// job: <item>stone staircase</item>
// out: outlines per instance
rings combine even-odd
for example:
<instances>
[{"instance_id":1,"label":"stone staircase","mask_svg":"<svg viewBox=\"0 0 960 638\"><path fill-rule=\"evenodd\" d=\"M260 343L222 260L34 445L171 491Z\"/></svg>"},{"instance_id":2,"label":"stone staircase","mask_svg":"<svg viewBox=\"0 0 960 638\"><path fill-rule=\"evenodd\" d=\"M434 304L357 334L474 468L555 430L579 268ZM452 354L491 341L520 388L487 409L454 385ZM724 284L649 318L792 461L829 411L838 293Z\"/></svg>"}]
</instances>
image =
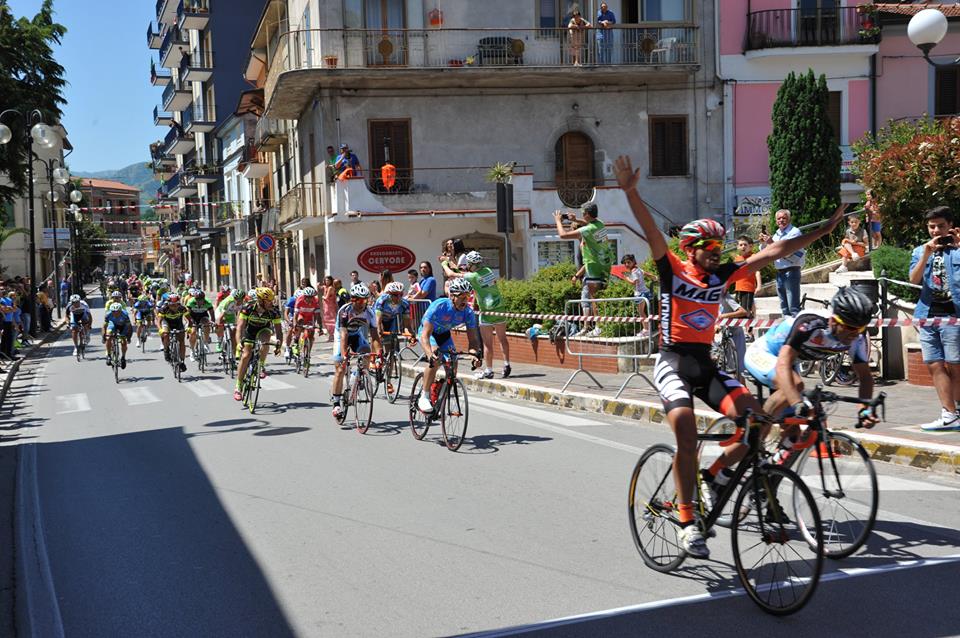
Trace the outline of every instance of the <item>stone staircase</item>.
<instances>
[{"instance_id":1,"label":"stone staircase","mask_svg":"<svg viewBox=\"0 0 960 638\"><path fill-rule=\"evenodd\" d=\"M801 283L801 296L805 294L815 299L830 300L841 286L850 286L855 280L875 280L874 274L870 271L852 271L844 273L829 272L828 282L822 283ZM774 296L756 297L757 317L767 319L781 318L779 299L774 292ZM807 309L821 309L821 305L814 303L807 304Z\"/></svg>"}]
</instances>

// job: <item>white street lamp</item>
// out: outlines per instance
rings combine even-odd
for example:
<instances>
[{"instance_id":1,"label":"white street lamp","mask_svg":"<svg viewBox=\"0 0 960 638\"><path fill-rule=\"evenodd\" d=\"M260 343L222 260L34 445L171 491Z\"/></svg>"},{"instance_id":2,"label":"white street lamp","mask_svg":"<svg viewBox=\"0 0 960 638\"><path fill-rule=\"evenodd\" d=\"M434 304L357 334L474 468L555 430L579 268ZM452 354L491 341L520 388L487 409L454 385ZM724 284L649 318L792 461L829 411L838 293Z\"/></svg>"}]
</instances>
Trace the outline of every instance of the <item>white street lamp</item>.
<instances>
[{"instance_id":1,"label":"white street lamp","mask_svg":"<svg viewBox=\"0 0 960 638\"><path fill-rule=\"evenodd\" d=\"M64 185L68 183L70 179L70 175L68 169L61 167L59 167L53 170L53 176L54 180L57 184Z\"/></svg>"},{"instance_id":2,"label":"white street lamp","mask_svg":"<svg viewBox=\"0 0 960 638\"><path fill-rule=\"evenodd\" d=\"M82 201L83 195L80 190L73 190L70 194L70 199L74 204L78 204Z\"/></svg>"},{"instance_id":3,"label":"white street lamp","mask_svg":"<svg viewBox=\"0 0 960 638\"><path fill-rule=\"evenodd\" d=\"M41 148L49 150L57 146L59 136L53 128L43 123L38 123L33 125L30 132L32 138L35 144Z\"/></svg>"},{"instance_id":4,"label":"white street lamp","mask_svg":"<svg viewBox=\"0 0 960 638\"><path fill-rule=\"evenodd\" d=\"M956 67L958 63L957 59L952 63L936 63L929 58L930 51L943 40L948 30L948 19L939 9L929 8L920 11L913 16L908 24L907 33L911 42L921 50L926 61L936 67Z\"/></svg>"},{"instance_id":5,"label":"white street lamp","mask_svg":"<svg viewBox=\"0 0 960 638\"><path fill-rule=\"evenodd\" d=\"M12 134L11 130L7 125L0 123L0 145L4 145L8 143L12 140Z\"/></svg>"}]
</instances>

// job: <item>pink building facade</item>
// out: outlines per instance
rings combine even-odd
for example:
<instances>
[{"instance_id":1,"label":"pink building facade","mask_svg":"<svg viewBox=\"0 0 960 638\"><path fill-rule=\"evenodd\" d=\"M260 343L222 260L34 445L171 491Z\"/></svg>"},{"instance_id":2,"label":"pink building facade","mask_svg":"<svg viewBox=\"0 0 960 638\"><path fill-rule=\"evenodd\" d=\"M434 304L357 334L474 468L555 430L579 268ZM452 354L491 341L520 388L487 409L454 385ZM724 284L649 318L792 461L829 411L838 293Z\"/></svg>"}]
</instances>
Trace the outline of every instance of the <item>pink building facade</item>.
<instances>
[{"instance_id":1,"label":"pink building facade","mask_svg":"<svg viewBox=\"0 0 960 638\"><path fill-rule=\"evenodd\" d=\"M717 74L724 87L725 206L731 212L746 202L761 201L770 194L766 138L770 134L772 109L780 84L789 72L804 73L811 67L817 75L825 74L830 92L830 115L845 162L852 160L851 143L893 119L916 118L924 114L941 114L944 109L958 110L956 95L951 102L947 84L958 85L957 74L936 73L906 37L906 24L913 13L929 5L879 4L874 11L857 9L857 3L843 3L830 0L722 0L717 25L719 52ZM955 25L951 10L960 8L952 6L945 11L951 20L950 33L934 51L936 60L952 60L960 56L960 25ZM863 190L844 169L841 199L852 202L858 201Z\"/></svg>"}]
</instances>

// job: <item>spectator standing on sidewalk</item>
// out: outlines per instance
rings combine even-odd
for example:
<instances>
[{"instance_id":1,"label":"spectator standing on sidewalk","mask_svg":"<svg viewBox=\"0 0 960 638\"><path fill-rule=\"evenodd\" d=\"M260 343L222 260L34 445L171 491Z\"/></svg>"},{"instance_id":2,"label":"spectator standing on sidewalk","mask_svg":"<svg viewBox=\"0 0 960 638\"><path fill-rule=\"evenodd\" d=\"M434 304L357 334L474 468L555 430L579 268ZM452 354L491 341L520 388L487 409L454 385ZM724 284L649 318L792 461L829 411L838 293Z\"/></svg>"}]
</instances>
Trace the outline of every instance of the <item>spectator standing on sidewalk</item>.
<instances>
[{"instance_id":1,"label":"spectator standing on sidewalk","mask_svg":"<svg viewBox=\"0 0 960 638\"><path fill-rule=\"evenodd\" d=\"M872 198L872 190L868 189L865 194L866 200L864 206L867 212L868 231L869 231L871 240L870 245L870 250L874 250L882 244L882 215L878 203Z\"/></svg>"},{"instance_id":2,"label":"spectator standing on sidewalk","mask_svg":"<svg viewBox=\"0 0 960 638\"><path fill-rule=\"evenodd\" d=\"M437 296L437 285L436 280L433 275L432 265L426 261L422 261L419 266L420 270L421 278L419 282L419 290L412 299L427 299L431 301L435 300Z\"/></svg>"},{"instance_id":3,"label":"spectator standing on sidewalk","mask_svg":"<svg viewBox=\"0 0 960 638\"><path fill-rule=\"evenodd\" d=\"M35 308L35 296L31 293L33 289L32 284L32 280L28 277L17 280L17 288L20 295L21 303L18 305L22 314L21 320L24 328L24 332L30 334L34 317L36 317Z\"/></svg>"},{"instance_id":4,"label":"spectator standing on sidewalk","mask_svg":"<svg viewBox=\"0 0 960 638\"><path fill-rule=\"evenodd\" d=\"M70 294L70 289L71 287L68 279L65 275L61 281L59 285L59 291L60 307L62 308L66 307Z\"/></svg>"},{"instance_id":5,"label":"spectator standing on sidewalk","mask_svg":"<svg viewBox=\"0 0 960 638\"><path fill-rule=\"evenodd\" d=\"M334 341L334 334L336 315L338 309L337 300L337 289L334 285L334 280L332 276L328 275L324 278L322 289L322 312L323 326L326 333L328 342Z\"/></svg>"},{"instance_id":6,"label":"spectator standing on sidewalk","mask_svg":"<svg viewBox=\"0 0 960 638\"><path fill-rule=\"evenodd\" d=\"M412 299L416 299L420 289L418 273L416 269L411 269L407 272L409 287L406 297L408 300Z\"/></svg>"},{"instance_id":7,"label":"spectator standing on sidewalk","mask_svg":"<svg viewBox=\"0 0 960 638\"><path fill-rule=\"evenodd\" d=\"M13 345L16 327L14 322L14 318L16 309L8 289L0 299L0 313L2 313L2 324L0 324L0 352L9 359L13 359Z\"/></svg>"},{"instance_id":8,"label":"spectator standing on sidewalk","mask_svg":"<svg viewBox=\"0 0 960 638\"><path fill-rule=\"evenodd\" d=\"M957 242L958 230L954 228L954 213L946 205L929 209L925 215L927 230L931 240L913 249L909 272L910 283L922 286L919 300L916 305L913 319L952 318L960 317L960 253ZM933 431L960 430L960 417L957 412L958 389L960 385L960 325L948 325L944 324L918 327L923 360L930 372L941 406L940 418L921 426L922 430Z\"/></svg>"},{"instance_id":9,"label":"spectator standing on sidewalk","mask_svg":"<svg viewBox=\"0 0 960 638\"><path fill-rule=\"evenodd\" d=\"M794 316L799 312L801 271L804 264L806 250L799 250L789 255L776 260L775 265L777 270L776 281L777 291L783 316ZM801 236L801 231L791 224L791 215L789 210L781 209L776 212L775 217L778 230L771 236L764 232L760 235L761 242L767 245Z\"/></svg>"}]
</instances>

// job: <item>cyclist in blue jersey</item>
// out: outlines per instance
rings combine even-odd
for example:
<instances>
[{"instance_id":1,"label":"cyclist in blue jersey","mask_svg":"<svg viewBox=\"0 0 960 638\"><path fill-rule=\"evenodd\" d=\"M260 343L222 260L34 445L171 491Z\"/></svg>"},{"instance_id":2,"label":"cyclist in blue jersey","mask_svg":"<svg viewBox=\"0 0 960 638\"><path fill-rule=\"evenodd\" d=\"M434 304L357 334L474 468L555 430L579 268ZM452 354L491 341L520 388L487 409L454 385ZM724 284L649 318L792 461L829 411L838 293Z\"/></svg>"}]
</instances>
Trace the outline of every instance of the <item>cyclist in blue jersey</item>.
<instances>
[{"instance_id":1,"label":"cyclist in blue jersey","mask_svg":"<svg viewBox=\"0 0 960 638\"><path fill-rule=\"evenodd\" d=\"M469 352L476 362L482 361L483 349L477 317L469 304L469 297L473 287L463 278L457 278L452 281L449 288L449 298L441 298L432 302L424 314L419 330L419 340L424 353L429 355L424 373L421 395L418 402L418 408L425 413L432 413L433 407L430 395L439 365L441 352L452 352L456 350L451 334L452 329L461 325L466 326L469 345Z\"/></svg>"},{"instance_id":2,"label":"cyclist in blue jersey","mask_svg":"<svg viewBox=\"0 0 960 638\"><path fill-rule=\"evenodd\" d=\"M383 292L376 301L374 307L378 327L381 333L388 332L396 335L405 330L411 332L410 317L410 306L409 301L403 298L404 286L401 282L392 282L387 284Z\"/></svg>"},{"instance_id":3,"label":"cyclist in blue jersey","mask_svg":"<svg viewBox=\"0 0 960 638\"><path fill-rule=\"evenodd\" d=\"M371 342L379 352L379 339L374 312L368 307L369 289L364 283L357 283L350 287L351 302L345 304L338 310L334 330L333 361L335 365L335 371L332 383L333 416L338 419L343 412L342 397L344 376L347 369L347 358L350 351L362 356L371 353ZM368 364L366 355L363 359L364 367Z\"/></svg>"},{"instance_id":4,"label":"cyclist in blue jersey","mask_svg":"<svg viewBox=\"0 0 960 638\"><path fill-rule=\"evenodd\" d=\"M745 356L744 366L755 380L774 390L763 407L767 414L777 415L790 405L793 413L801 417L806 416L811 405L802 398L803 385L801 377L793 368L798 360L822 360L839 353L848 352L859 381L859 397L865 402L858 415L860 426L871 427L878 421L865 404L872 398L874 384L867 353L867 337L863 334L874 315L874 303L865 295L851 288L841 287L831 301L832 314L827 316L812 312L803 312L793 317L788 317L750 345Z\"/></svg>"},{"instance_id":5,"label":"cyclist in blue jersey","mask_svg":"<svg viewBox=\"0 0 960 638\"><path fill-rule=\"evenodd\" d=\"M106 363L109 367L112 363L111 358L112 341L116 338L121 338L120 345L121 353L120 368L126 369L126 359L127 343L133 334L133 327L129 316L121 303L115 302L109 305L108 311L105 315L102 333L102 339L107 351Z\"/></svg>"}]
</instances>

